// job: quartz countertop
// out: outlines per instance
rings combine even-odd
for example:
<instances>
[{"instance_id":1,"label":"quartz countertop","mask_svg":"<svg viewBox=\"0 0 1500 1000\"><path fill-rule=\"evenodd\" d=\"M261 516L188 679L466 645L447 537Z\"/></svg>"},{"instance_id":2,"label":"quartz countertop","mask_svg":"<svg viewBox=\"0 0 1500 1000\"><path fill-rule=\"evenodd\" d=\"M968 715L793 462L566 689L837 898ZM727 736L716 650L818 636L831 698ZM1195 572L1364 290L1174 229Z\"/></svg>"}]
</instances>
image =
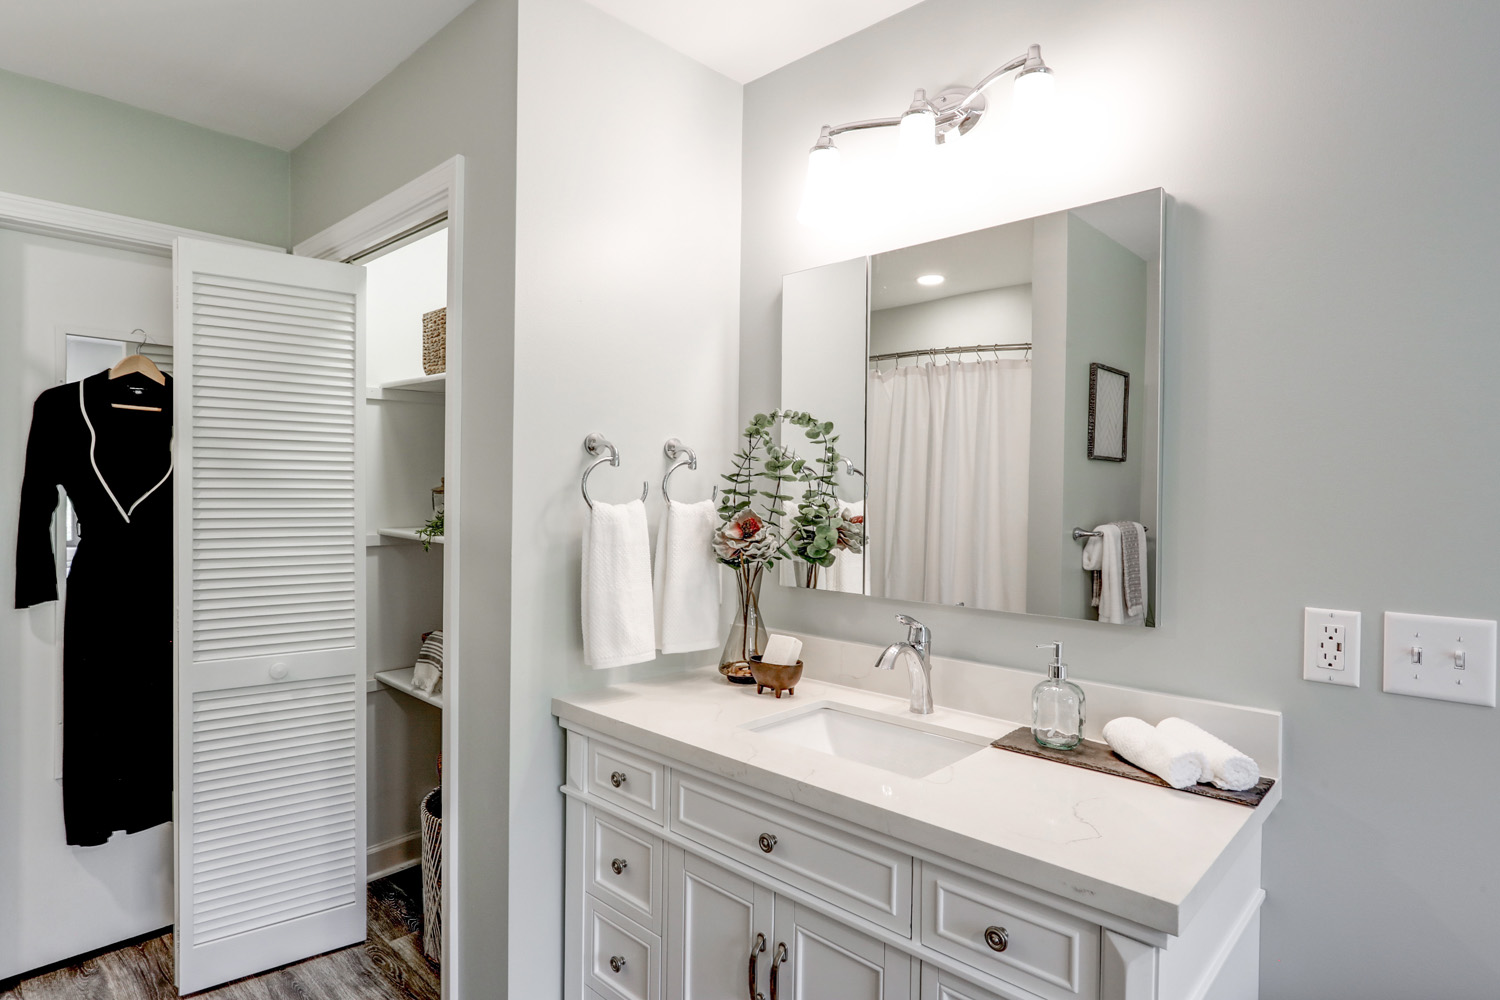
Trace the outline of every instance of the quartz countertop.
<instances>
[{"instance_id":1,"label":"quartz countertop","mask_svg":"<svg viewBox=\"0 0 1500 1000\"><path fill-rule=\"evenodd\" d=\"M912 778L805 748L749 727L831 702L994 740L1019 723L939 707L929 716L911 716L906 699L804 678L791 698L756 694L754 686L729 685L709 668L667 678L622 684L553 700L553 711L565 725L584 728L1033 887L1167 934L1178 934L1198 908L1219 873L1259 827L1280 797L1280 781L1256 809L982 746L971 755L926 777Z\"/></svg>"}]
</instances>

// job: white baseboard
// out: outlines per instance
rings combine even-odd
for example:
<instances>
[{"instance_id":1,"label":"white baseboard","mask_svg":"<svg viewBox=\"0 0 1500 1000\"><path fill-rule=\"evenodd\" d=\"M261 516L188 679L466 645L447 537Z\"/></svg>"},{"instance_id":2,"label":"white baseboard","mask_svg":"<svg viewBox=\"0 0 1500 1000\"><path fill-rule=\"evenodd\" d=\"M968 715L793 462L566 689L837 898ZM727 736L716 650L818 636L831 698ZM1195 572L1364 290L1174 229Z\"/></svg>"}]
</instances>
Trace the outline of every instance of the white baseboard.
<instances>
[{"instance_id":1,"label":"white baseboard","mask_svg":"<svg viewBox=\"0 0 1500 1000\"><path fill-rule=\"evenodd\" d=\"M373 881L420 863L421 842L419 830L375 844L369 845L367 852L367 881Z\"/></svg>"}]
</instances>

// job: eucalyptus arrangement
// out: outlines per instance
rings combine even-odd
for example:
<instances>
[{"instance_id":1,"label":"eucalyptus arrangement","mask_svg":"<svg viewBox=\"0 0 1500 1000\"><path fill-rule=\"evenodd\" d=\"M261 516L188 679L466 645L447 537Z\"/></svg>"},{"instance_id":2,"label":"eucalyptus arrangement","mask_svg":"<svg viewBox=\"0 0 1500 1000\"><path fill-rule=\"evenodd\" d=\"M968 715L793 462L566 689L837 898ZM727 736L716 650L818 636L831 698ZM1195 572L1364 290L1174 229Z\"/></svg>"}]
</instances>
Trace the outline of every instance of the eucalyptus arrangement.
<instances>
[{"instance_id":1,"label":"eucalyptus arrangement","mask_svg":"<svg viewBox=\"0 0 1500 1000\"><path fill-rule=\"evenodd\" d=\"M444 512L440 510L425 524L416 531L423 544L424 551L430 551L431 541L435 538L442 537L444 533Z\"/></svg>"},{"instance_id":2,"label":"eucalyptus arrangement","mask_svg":"<svg viewBox=\"0 0 1500 1000\"><path fill-rule=\"evenodd\" d=\"M740 610L731 628L721 659L720 670L732 679L749 678L749 658L762 652L767 636L757 599L764 573L782 559L797 558L807 563L807 586L816 586L817 568L832 565L840 548L860 549L863 528L841 511L835 488L835 475L840 457L833 422L821 421L808 412L787 410L755 415L744 430L731 473L721 476L727 482L718 511L721 525L713 540L717 560L735 570ZM811 460L778 443L774 431L778 424L800 428L817 453ZM800 497L786 491L795 483L803 486Z\"/></svg>"}]
</instances>

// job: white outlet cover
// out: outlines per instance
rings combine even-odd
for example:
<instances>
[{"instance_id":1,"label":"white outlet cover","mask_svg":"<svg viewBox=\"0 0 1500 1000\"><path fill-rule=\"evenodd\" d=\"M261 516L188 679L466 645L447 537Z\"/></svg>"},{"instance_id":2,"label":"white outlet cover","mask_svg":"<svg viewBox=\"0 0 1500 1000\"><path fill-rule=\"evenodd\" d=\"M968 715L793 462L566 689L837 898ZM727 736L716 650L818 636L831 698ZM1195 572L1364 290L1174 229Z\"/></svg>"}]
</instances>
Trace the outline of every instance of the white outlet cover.
<instances>
[{"instance_id":1,"label":"white outlet cover","mask_svg":"<svg viewBox=\"0 0 1500 1000\"><path fill-rule=\"evenodd\" d=\"M1314 608L1304 608L1304 650L1303 679L1311 681L1356 687L1360 684L1360 640L1361 612ZM1343 631L1342 670L1327 667L1325 626L1341 627Z\"/></svg>"},{"instance_id":2,"label":"white outlet cover","mask_svg":"<svg viewBox=\"0 0 1500 1000\"><path fill-rule=\"evenodd\" d=\"M1496 707L1497 621L1387 612L1384 617L1383 690L1390 693ZM1420 648L1422 663L1415 663L1413 650ZM1463 651L1463 667L1459 668L1455 653Z\"/></svg>"}]
</instances>

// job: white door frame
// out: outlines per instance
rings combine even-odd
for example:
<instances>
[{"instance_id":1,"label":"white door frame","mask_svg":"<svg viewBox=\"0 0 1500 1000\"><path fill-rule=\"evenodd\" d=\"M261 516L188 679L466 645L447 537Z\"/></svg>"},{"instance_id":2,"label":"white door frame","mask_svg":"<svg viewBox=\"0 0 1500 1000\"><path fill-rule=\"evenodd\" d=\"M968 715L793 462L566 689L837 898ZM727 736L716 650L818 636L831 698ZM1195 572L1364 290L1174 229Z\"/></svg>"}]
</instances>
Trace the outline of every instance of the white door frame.
<instances>
[{"instance_id":1,"label":"white door frame","mask_svg":"<svg viewBox=\"0 0 1500 1000\"><path fill-rule=\"evenodd\" d=\"M444 471L447 484L443 582L445 593L443 623L445 637L443 679L445 709L442 714L443 786L458 787L461 770L459 715L453 708L462 696L462 668L458 593L462 529L463 477L460 463L461 405L464 369L462 362L463 300L464 158L459 154L319 233L294 245L293 254L333 260L349 260L446 216L448 233ZM443 996L449 998L462 957L454 931L457 915L455 896L460 877L455 869L463 803L457 796L443 796L443 872L441 908L444 915L442 949L445 973L441 978Z\"/></svg>"},{"instance_id":2,"label":"white door frame","mask_svg":"<svg viewBox=\"0 0 1500 1000\"><path fill-rule=\"evenodd\" d=\"M181 236L285 253L285 248L89 209L19 195L0 192L0 227L93 244L145 252L158 256L171 256L174 241Z\"/></svg>"}]
</instances>

